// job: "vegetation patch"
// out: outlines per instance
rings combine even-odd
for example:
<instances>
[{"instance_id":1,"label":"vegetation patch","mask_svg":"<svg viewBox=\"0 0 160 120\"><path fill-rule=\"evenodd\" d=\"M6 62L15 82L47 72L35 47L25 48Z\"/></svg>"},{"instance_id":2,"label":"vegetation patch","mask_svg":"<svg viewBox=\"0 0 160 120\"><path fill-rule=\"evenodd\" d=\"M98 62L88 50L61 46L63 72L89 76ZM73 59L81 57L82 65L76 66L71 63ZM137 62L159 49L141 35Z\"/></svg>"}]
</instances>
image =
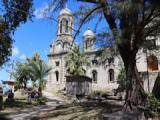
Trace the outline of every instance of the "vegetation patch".
<instances>
[{"instance_id":1,"label":"vegetation patch","mask_svg":"<svg viewBox=\"0 0 160 120\"><path fill-rule=\"evenodd\" d=\"M42 97L38 98L36 100L36 105L45 105L48 100L46 99L48 98Z\"/></svg>"}]
</instances>

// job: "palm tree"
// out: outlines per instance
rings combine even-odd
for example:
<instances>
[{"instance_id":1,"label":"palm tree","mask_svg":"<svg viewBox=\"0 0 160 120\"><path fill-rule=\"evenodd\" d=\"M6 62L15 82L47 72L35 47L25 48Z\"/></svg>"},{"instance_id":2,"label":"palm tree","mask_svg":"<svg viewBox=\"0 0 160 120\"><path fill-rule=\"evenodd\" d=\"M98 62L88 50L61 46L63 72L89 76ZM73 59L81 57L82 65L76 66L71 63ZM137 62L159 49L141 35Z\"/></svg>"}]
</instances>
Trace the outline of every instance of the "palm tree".
<instances>
[{"instance_id":1,"label":"palm tree","mask_svg":"<svg viewBox=\"0 0 160 120\"><path fill-rule=\"evenodd\" d=\"M47 65L44 61L40 59L40 56L39 58L35 60L36 59L31 59L29 62L28 70L30 74L31 78L31 79L33 83L38 82L38 90L40 97L42 94L42 90L45 86L45 78L51 70L52 68ZM35 56L32 57L35 58Z\"/></svg>"},{"instance_id":2,"label":"palm tree","mask_svg":"<svg viewBox=\"0 0 160 120\"><path fill-rule=\"evenodd\" d=\"M47 65L44 61L40 59L40 55L37 53L35 53L32 58L27 58L25 62L24 63L18 62L16 63L16 67L14 71L10 74L14 77L16 81L16 83L18 87L23 86L25 88L26 88L28 80L31 80L32 82L34 88L35 83L38 82L38 88L39 86L38 90L40 97L42 94L42 90L45 86L45 78L48 74L52 68Z\"/></svg>"},{"instance_id":3,"label":"palm tree","mask_svg":"<svg viewBox=\"0 0 160 120\"><path fill-rule=\"evenodd\" d=\"M68 55L66 59L66 64L67 70L70 75L85 75L85 71L83 67L85 65L89 65L89 63L86 58L84 54L84 53L81 52L79 46L74 46L72 50Z\"/></svg>"}]
</instances>

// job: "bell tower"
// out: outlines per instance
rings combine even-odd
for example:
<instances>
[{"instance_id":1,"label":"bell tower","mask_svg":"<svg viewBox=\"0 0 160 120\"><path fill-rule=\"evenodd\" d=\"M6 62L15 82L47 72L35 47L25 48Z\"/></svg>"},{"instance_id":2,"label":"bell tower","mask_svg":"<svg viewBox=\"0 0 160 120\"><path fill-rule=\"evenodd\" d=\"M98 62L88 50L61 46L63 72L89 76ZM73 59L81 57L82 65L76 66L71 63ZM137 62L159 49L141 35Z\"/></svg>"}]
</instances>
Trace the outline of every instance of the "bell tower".
<instances>
[{"instance_id":1,"label":"bell tower","mask_svg":"<svg viewBox=\"0 0 160 120\"><path fill-rule=\"evenodd\" d=\"M84 52L86 52L94 50L94 43L95 37L94 33L89 29L91 28L88 28L83 35L83 48Z\"/></svg>"},{"instance_id":2,"label":"bell tower","mask_svg":"<svg viewBox=\"0 0 160 120\"><path fill-rule=\"evenodd\" d=\"M58 28L57 35L55 43L51 44L50 49L50 53L52 54L57 53L55 54L59 53L68 52L70 49L71 45L73 41L73 34L74 20L72 12L66 7L65 8L61 10L59 15L58 18Z\"/></svg>"},{"instance_id":3,"label":"bell tower","mask_svg":"<svg viewBox=\"0 0 160 120\"><path fill-rule=\"evenodd\" d=\"M74 23L73 16L70 10L66 7L67 8L62 9L59 15L58 20L58 28L57 37L55 45L55 52L66 52L70 50L70 47L72 43L73 39L73 25Z\"/></svg>"},{"instance_id":4,"label":"bell tower","mask_svg":"<svg viewBox=\"0 0 160 120\"><path fill-rule=\"evenodd\" d=\"M66 7L67 8L62 9L59 15L58 20L58 35L57 33L58 36L65 35L72 36L73 22L73 16L70 10Z\"/></svg>"}]
</instances>

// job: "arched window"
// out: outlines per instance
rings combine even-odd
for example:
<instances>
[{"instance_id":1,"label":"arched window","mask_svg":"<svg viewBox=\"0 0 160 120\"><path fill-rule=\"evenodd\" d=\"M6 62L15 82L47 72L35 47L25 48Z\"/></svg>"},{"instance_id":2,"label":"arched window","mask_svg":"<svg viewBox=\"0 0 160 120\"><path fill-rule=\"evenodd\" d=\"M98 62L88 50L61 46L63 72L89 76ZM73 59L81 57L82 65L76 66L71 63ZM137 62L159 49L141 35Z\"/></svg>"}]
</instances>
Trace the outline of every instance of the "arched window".
<instances>
[{"instance_id":1,"label":"arched window","mask_svg":"<svg viewBox=\"0 0 160 120\"><path fill-rule=\"evenodd\" d=\"M93 82L97 82L97 78L98 74L96 70L93 70L92 73L92 78Z\"/></svg>"},{"instance_id":2,"label":"arched window","mask_svg":"<svg viewBox=\"0 0 160 120\"><path fill-rule=\"evenodd\" d=\"M109 76L108 77L110 82L114 82L114 70L113 69L109 69L108 73L109 71Z\"/></svg>"},{"instance_id":3,"label":"arched window","mask_svg":"<svg viewBox=\"0 0 160 120\"><path fill-rule=\"evenodd\" d=\"M87 49L88 48L87 41L85 43L85 48Z\"/></svg>"},{"instance_id":4,"label":"arched window","mask_svg":"<svg viewBox=\"0 0 160 120\"><path fill-rule=\"evenodd\" d=\"M68 50L70 45L69 43L65 42L63 45L64 50ZM67 40L66 39L66 41L67 41Z\"/></svg>"},{"instance_id":5,"label":"arched window","mask_svg":"<svg viewBox=\"0 0 160 120\"><path fill-rule=\"evenodd\" d=\"M61 20L60 25L60 33L62 33L62 28L63 22Z\"/></svg>"},{"instance_id":6,"label":"arched window","mask_svg":"<svg viewBox=\"0 0 160 120\"><path fill-rule=\"evenodd\" d=\"M90 46L90 40L86 40L86 48L87 50Z\"/></svg>"},{"instance_id":7,"label":"arched window","mask_svg":"<svg viewBox=\"0 0 160 120\"><path fill-rule=\"evenodd\" d=\"M55 72L56 78L57 83L59 80L59 72L57 71Z\"/></svg>"},{"instance_id":8,"label":"arched window","mask_svg":"<svg viewBox=\"0 0 160 120\"><path fill-rule=\"evenodd\" d=\"M66 20L65 23L65 32L68 33L68 20Z\"/></svg>"},{"instance_id":9,"label":"arched window","mask_svg":"<svg viewBox=\"0 0 160 120\"><path fill-rule=\"evenodd\" d=\"M152 72L153 71L158 71L158 60L156 56L152 55L150 55L147 59L147 65L148 63L147 67L148 65L148 70Z\"/></svg>"}]
</instances>

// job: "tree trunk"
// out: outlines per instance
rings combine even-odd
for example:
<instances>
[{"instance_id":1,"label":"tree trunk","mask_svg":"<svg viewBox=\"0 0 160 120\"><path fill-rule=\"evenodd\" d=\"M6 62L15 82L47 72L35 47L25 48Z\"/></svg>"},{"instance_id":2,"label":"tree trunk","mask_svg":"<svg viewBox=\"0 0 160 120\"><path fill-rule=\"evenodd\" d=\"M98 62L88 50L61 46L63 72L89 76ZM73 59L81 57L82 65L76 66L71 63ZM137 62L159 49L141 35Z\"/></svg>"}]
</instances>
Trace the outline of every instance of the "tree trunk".
<instances>
[{"instance_id":1,"label":"tree trunk","mask_svg":"<svg viewBox=\"0 0 160 120\"><path fill-rule=\"evenodd\" d=\"M160 100L160 91L159 93L160 89L160 73L158 73L158 77L157 77L155 82L153 88L152 92L155 97Z\"/></svg>"},{"instance_id":2,"label":"tree trunk","mask_svg":"<svg viewBox=\"0 0 160 120\"><path fill-rule=\"evenodd\" d=\"M143 86L143 81L140 79L138 71L136 65L135 65L132 70L129 68L127 68L131 70L127 71L127 72L126 76L127 75L126 79L129 80L129 84L127 88L127 90L125 102L123 110L126 111L137 111L137 107L140 106L144 106L146 101L146 98Z\"/></svg>"},{"instance_id":3,"label":"tree trunk","mask_svg":"<svg viewBox=\"0 0 160 120\"><path fill-rule=\"evenodd\" d=\"M27 88L27 83L25 82L23 82L24 86L24 90L28 89Z\"/></svg>"},{"instance_id":4,"label":"tree trunk","mask_svg":"<svg viewBox=\"0 0 160 120\"><path fill-rule=\"evenodd\" d=\"M123 109L125 111L137 111L138 106L142 106L145 105L146 97L145 92L143 86L143 82L140 78L136 65L136 54L138 50L136 51L132 51L128 48L124 50L124 48L119 47L120 54L124 63L125 68L126 72L126 79L128 82L128 86L127 86L125 102Z\"/></svg>"},{"instance_id":5,"label":"tree trunk","mask_svg":"<svg viewBox=\"0 0 160 120\"><path fill-rule=\"evenodd\" d=\"M40 86L38 89L38 96L41 97L42 97L42 88Z\"/></svg>"}]
</instances>

